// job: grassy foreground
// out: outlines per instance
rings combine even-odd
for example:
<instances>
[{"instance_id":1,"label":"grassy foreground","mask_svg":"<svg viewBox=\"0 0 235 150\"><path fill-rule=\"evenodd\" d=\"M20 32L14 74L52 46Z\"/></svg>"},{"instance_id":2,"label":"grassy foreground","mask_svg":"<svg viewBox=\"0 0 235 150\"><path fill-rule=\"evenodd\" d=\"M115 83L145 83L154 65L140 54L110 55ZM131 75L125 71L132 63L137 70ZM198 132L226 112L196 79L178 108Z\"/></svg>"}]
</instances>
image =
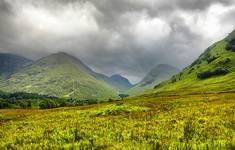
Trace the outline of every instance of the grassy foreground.
<instances>
[{"instance_id":1,"label":"grassy foreground","mask_svg":"<svg viewBox=\"0 0 235 150\"><path fill-rule=\"evenodd\" d=\"M8 109L0 110L0 149L214 149L235 149L235 93L222 94L192 95L177 96L157 97L152 95L128 100L77 107L52 109L50 110L26 109Z\"/></svg>"}]
</instances>

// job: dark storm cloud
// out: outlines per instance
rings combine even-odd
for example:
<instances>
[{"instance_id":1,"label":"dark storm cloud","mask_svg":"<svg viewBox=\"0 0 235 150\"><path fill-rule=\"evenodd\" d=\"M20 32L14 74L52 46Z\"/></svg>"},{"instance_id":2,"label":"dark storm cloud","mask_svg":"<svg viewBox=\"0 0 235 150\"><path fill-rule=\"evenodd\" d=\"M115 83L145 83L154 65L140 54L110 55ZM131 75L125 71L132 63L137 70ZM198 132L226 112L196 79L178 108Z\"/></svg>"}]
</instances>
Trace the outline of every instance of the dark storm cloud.
<instances>
[{"instance_id":1,"label":"dark storm cloud","mask_svg":"<svg viewBox=\"0 0 235 150\"><path fill-rule=\"evenodd\" d=\"M115 73L119 73L128 77L134 82L141 79L151 68L158 64L167 63L182 68L189 64L202 53L204 49L215 41L219 40L235 28L235 5L233 0L171 0L170 2L165 0L63 0L0 0L0 51L16 53L35 59L60 51L64 51L76 56L97 71L110 75Z\"/></svg>"},{"instance_id":2,"label":"dark storm cloud","mask_svg":"<svg viewBox=\"0 0 235 150\"><path fill-rule=\"evenodd\" d=\"M207 9L208 7L209 6L215 3L219 3L225 5L229 5L233 3L233 0L205 0L207 1L203 0L186 0L188 1L177 0L177 2L178 6L179 6L184 9L198 9L202 10L203 9Z\"/></svg>"}]
</instances>

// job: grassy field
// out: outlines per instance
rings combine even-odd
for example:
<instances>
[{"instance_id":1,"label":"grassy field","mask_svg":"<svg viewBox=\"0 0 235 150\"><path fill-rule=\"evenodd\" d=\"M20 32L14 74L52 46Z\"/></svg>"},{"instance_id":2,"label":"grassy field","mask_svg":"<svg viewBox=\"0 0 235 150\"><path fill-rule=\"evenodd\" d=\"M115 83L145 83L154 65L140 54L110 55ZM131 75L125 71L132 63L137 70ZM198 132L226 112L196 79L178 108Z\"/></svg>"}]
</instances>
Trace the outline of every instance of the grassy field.
<instances>
[{"instance_id":1,"label":"grassy field","mask_svg":"<svg viewBox=\"0 0 235 150\"><path fill-rule=\"evenodd\" d=\"M219 149L235 149L235 93L223 93L224 94L189 95L157 97L153 95L144 96L127 100L85 106L65 108L60 108L47 110L31 109L6 109L0 110L0 149L210 149L214 150Z\"/></svg>"}]
</instances>

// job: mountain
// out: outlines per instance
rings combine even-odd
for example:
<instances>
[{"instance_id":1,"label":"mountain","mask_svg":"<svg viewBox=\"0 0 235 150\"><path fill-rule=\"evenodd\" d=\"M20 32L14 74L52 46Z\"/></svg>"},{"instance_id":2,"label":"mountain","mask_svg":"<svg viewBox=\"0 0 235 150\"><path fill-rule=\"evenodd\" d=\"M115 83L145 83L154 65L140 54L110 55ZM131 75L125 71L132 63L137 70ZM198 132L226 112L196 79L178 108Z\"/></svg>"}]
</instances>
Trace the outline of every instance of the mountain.
<instances>
[{"instance_id":1,"label":"mountain","mask_svg":"<svg viewBox=\"0 0 235 150\"><path fill-rule=\"evenodd\" d=\"M154 92L160 94L166 93L169 94L175 94L180 93L184 94L205 93L229 92L234 92L235 86L235 30L226 37L226 38L214 44L208 48L206 50L202 55L189 66L187 67L181 72L174 76L169 80L155 86Z\"/></svg>"},{"instance_id":2,"label":"mountain","mask_svg":"<svg viewBox=\"0 0 235 150\"><path fill-rule=\"evenodd\" d=\"M3 91L12 92L20 91L44 94L61 97L67 97L83 99L104 99L113 98L117 96L117 92L115 88L102 81L97 79L94 75L95 73L78 59L65 53L61 52L43 58L20 70L13 74L6 80L1 83L0 87Z\"/></svg>"},{"instance_id":3,"label":"mountain","mask_svg":"<svg viewBox=\"0 0 235 150\"><path fill-rule=\"evenodd\" d=\"M1 77L5 77L13 73L18 69L27 65L31 63L32 61L24 57L12 54L6 53L0 53L0 75Z\"/></svg>"},{"instance_id":4,"label":"mountain","mask_svg":"<svg viewBox=\"0 0 235 150\"><path fill-rule=\"evenodd\" d=\"M131 88L132 86L133 88L133 86L128 79L118 74L114 74L116 75L112 75L110 78L112 82L111 84L116 87L117 87L123 92Z\"/></svg>"},{"instance_id":5,"label":"mountain","mask_svg":"<svg viewBox=\"0 0 235 150\"><path fill-rule=\"evenodd\" d=\"M129 89L133 86L129 81L129 80L125 78L120 75L119 74L119 79L116 79L117 76L116 75L109 77L103 74L98 73L94 72L91 72L91 73L96 79L104 82L113 87L120 93L121 93Z\"/></svg>"},{"instance_id":6,"label":"mountain","mask_svg":"<svg viewBox=\"0 0 235 150\"><path fill-rule=\"evenodd\" d=\"M147 90L154 88L155 85L163 81L168 79L175 74L179 72L179 69L176 68L170 65L166 64L160 64L155 67L144 77L142 81L141 81L128 91L129 94L132 95L138 95L142 94Z\"/></svg>"}]
</instances>

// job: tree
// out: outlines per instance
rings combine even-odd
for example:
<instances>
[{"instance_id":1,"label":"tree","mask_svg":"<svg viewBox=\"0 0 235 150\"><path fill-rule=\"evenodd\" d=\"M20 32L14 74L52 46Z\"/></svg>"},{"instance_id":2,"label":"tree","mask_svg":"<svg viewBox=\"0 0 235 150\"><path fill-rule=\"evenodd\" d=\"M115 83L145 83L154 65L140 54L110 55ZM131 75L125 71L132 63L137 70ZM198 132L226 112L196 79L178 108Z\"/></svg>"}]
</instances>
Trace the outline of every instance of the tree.
<instances>
[{"instance_id":1,"label":"tree","mask_svg":"<svg viewBox=\"0 0 235 150\"><path fill-rule=\"evenodd\" d=\"M39 105L40 109L47 109L56 108L57 106L56 102L52 100L43 100Z\"/></svg>"},{"instance_id":2,"label":"tree","mask_svg":"<svg viewBox=\"0 0 235 150\"><path fill-rule=\"evenodd\" d=\"M122 100L127 97L129 97L129 95L127 94L119 94L119 96Z\"/></svg>"},{"instance_id":3,"label":"tree","mask_svg":"<svg viewBox=\"0 0 235 150\"><path fill-rule=\"evenodd\" d=\"M204 79L209 78L213 76L225 75L230 72L225 68L217 68L213 71L206 71L198 73L197 77L200 79Z\"/></svg>"},{"instance_id":4,"label":"tree","mask_svg":"<svg viewBox=\"0 0 235 150\"><path fill-rule=\"evenodd\" d=\"M226 50L235 52L235 37L234 37L228 41L227 42L226 46L225 47Z\"/></svg>"}]
</instances>

